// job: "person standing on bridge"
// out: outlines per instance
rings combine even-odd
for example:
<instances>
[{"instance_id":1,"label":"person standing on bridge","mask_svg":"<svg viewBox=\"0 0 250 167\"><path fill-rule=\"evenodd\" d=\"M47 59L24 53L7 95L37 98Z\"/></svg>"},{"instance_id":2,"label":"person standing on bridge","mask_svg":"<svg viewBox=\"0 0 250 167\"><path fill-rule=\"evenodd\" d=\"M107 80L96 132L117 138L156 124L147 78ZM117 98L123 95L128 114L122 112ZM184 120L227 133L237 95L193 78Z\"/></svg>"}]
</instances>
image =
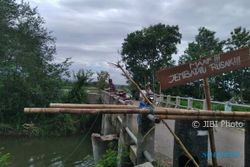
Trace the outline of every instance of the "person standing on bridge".
<instances>
[{"instance_id":1,"label":"person standing on bridge","mask_svg":"<svg viewBox=\"0 0 250 167\"><path fill-rule=\"evenodd\" d=\"M145 86L146 93L150 95L151 94L153 94L153 91L151 89L151 84L152 83L148 82L147 83Z\"/></svg>"},{"instance_id":2,"label":"person standing on bridge","mask_svg":"<svg viewBox=\"0 0 250 167\"><path fill-rule=\"evenodd\" d=\"M152 107L150 104L145 100L147 99L144 99L142 95L140 95L142 99L139 103L139 108L142 109L147 109L151 112L148 113L153 113L154 111L153 105ZM142 122L147 121L143 119L147 119L148 120L145 114L138 114L137 121L139 126L143 125L142 124ZM147 91L141 92L146 94L143 94L148 98L151 103L153 103L154 99L154 98L153 94L147 93L146 92Z\"/></svg>"},{"instance_id":3,"label":"person standing on bridge","mask_svg":"<svg viewBox=\"0 0 250 167\"><path fill-rule=\"evenodd\" d=\"M146 86L145 84L145 89L140 91L142 92L141 94L140 92L139 100L141 101L145 101L142 94L143 93L145 96L150 95L150 96L154 94L153 93L151 89L151 83L149 82L147 82Z\"/></svg>"},{"instance_id":4,"label":"person standing on bridge","mask_svg":"<svg viewBox=\"0 0 250 167\"><path fill-rule=\"evenodd\" d=\"M113 83L112 79L109 79L109 91L113 93L117 92L116 91L115 85Z\"/></svg>"}]
</instances>

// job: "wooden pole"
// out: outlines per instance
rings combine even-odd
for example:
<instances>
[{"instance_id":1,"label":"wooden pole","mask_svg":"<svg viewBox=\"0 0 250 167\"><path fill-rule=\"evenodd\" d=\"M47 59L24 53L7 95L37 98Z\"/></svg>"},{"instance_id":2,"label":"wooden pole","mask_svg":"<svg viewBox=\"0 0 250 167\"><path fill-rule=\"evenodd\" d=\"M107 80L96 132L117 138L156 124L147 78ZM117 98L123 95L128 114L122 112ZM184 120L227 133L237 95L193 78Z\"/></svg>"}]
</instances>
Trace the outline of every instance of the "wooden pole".
<instances>
[{"instance_id":1,"label":"wooden pole","mask_svg":"<svg viewBox=\"0 0 250 167\"><path fill-rule=\"evenodd\" d=\"M218 165L216 155L216 148L215 144L214 133L213 128L210 128L209 126L208 130L209 134L210 144L212 155L215 155L213 156L212 157L212 162L214 167L217 167ZM210 90L208 80L208 78L205 78L203 79L204 85L203 85L206 102L208 111L209 110L211 110L211 103Z\"/></svg>"},{"instance_id":2,"label":"wooden pole","mask_svg":"<svg viewBox=\"0 0 250 167\"><path fill-rule=\"evenodd\" d=\"M140 113L149 114L149 110L144 108L145 109L131 108L102 108L97 109L91 108L93 109L83 108L24 108L24 112L27 113L62 113L83 114L96 114L100 113L107 114L135 114ZM204 116L210 117L211 118L224 117L225 119L229 117L232 118L240 118L243 120L249 118L250 118L250 112L228 112L218 111L214 112L206 110L189 110L185 109L169 108L164 108L156 107L155 110L154 114L159 115L169 115L182 116L183 118L191 116L195 116L197 118Z\"/></svg>"}]
</instances>

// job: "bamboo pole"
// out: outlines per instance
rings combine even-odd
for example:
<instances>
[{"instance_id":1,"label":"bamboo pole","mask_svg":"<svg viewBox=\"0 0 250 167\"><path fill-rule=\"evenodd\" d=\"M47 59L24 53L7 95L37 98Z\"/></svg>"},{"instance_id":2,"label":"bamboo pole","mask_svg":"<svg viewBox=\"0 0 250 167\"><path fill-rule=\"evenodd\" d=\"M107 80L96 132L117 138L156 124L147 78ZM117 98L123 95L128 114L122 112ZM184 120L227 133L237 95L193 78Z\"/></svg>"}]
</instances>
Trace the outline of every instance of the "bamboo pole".
<instances>
[{"instance_id":1,"label":"bamboo pole","mask_svg":"<svg viewBox=\"0 0 250 167\"><path fill-rule=\"evenodd\" d=\"M162 119L175 120L219 120L217 121L224 120L236 120L241 121L246 120L250 120L250 117L223 117L219 116L221 117L207 116L190 116L174 115L159 115L158 118L162 120Z\"/></svg>"},{"instance_id":2,"label":"bamboo pole","mask_svg":"<svg viewBox=\"0 0 250 167\"><path fill-rule=\"evenodd\" d=\"M146 113L150 112L146 109L138 109L124 108L120 109L108 108L101 109L87 108L24 108L24 112L27 113L64 113L81 114L96 114L100 113L105 114L129 114L142 113Z\"/></svg>"},{"instance_id":3,"label":"bamboo pole","mask_svg":"<svg viewBox=\"0 0 250 167\"><path fill-rule=\"evenodd\" d=\"M190 110L186 109L170 108L156 108L155 110L155 114L171 115L175 115L192 116L212 116L217 117L221 116L230 117L250 117L250 112L245 111L229 112L220 111L202 110L193 110L195 109Z\"/></svg>"},{"instance_id":4,"label":"bamboo pole","mask_svg":"<svg viewBox=\"0 0 250 167\"><path fill-rule=\"evenodd\" d=\"M149 109L127 108L123 107L125 108L96 108L98 109L92 108L25 108L24 111L26 113L65 113L86 114L94 114L101 113L106 114L104 113L111 114L128 114L145 113L149 113ZM235 118L239 117L243 119L248 118L250 118L250 112L230 112L216 111L216 112L205 110L189 110L185 109L169 108L162 108L156 107L155 110L154 114L159 115L178 115L183 117L194 116L198 118L198 117L203 116L212 117L216 119L218 117L222 117L226 118L228 117Z\"/></svg>"},{"instance_id":5,"label":"bamboo pole","mask_svg":"<svg viewBox=\"0 0 250 167\"><path fill-rule=\"evenodd\" d=\"M175 115L181 115L186 116L184 115L193 116L214 116L214 118L222 116L233 117L231 118L238 117L248 117L250 114L249 112L245 111L234 112L214 111L208 110L188 109L171 108L161 107L155 107L156 114ZM134 105L117 105L111 104L113 105L107 104L82 104L62 103L51 103L50 106L51 108L55 108L82 109L117 109L117 113L121 112L120 111L120 109L124 109L129 110L130 114L132 112L131 109L138 109L138 107ZM105 112L107 110L101 110L101 112ZM135 111L135 113L140 113L140 111ZM31 110L27 112L32 112ZM52 112L54 111L50 110L48 110ZM81 111L84 112L85 112L85 110ZM114 112L116 111L111 111Z\"/></svg>"},{"instance_id":6,"label":"bamboo pole","mask_svg":"<svg viewBox=\"0 0 250 167\"><path fill-rule=\"evenodd\" d=\"M52 108L77 108L94 109L104 109L109 108L107 109L118 108L124 108L128 109L133 108L138 108L137 106L133 105L124 105L108 104L80 104L64 103L50 103L49 107L50 106Z\"/></svg>"}]
</instances>

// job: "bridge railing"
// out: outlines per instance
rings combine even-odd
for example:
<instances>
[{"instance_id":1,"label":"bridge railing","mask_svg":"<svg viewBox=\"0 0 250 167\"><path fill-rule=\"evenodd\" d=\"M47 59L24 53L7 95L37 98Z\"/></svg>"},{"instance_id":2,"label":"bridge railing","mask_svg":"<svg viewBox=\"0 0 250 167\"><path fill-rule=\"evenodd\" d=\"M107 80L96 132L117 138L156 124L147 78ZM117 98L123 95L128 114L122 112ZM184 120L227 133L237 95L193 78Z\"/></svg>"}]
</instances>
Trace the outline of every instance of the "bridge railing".
<instances>
[{"instance_id":1,"label":"bridge railing","mask_svg":"<svg viewBox=\"0 0 250 167\"><path fill-rule=\"evenodd\" d=\"M157 103L160 103L166 106L174 106L180 108L185 108L189 109L194 108L202 109L206 109L206 99L198 99L190 97L185 97L166 95L160 94L154 94L155 98ZM245 109L250 110L250 105L240 104L235 103L231 103L230 101L227 102L211 101L213 111L214 110L223 110L232 111L243 110Z\"/></svg>"}]
</instances>

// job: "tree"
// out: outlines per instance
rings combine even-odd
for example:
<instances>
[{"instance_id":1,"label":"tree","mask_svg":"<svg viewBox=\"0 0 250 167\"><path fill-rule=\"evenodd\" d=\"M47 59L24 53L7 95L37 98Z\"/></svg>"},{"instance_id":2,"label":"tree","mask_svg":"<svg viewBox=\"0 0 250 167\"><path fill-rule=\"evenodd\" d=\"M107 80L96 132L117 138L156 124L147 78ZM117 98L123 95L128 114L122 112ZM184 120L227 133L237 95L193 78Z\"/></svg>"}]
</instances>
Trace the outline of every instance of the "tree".
<instances>
[{"instance_id":1,"label":"tree","mask_svg":"<svg viewBox=\"0 0 250 167\"><path fill-rule=\"evenodd\" d=\"M198 35L195 36L195 41L188 44L188 48L185 50L184 55L181 56L179 60L179 64L182 64L197 60L203 57L204 56L213 56L222 52L225 41L220 41L219 38L215 38L215 32L207 29L204 27L202 27L198 29ZM228 85L224 77L225 76L216 76L218 77L211 78L210 81L210 85L212 93L215 99L219 100L223 100L230 97L230 95L228 91ZM197 81L189 83L182 88L182 93L186 95L190 95L197 98L202 98L202 94L203 88L201 87L201 83L198 81Z\"/></svg>"},{"instance_id":2,"label":"tree","mask_svg":"<svg viewBox=\"0 0 250 167\"><path fill-rule=\"evenodd\" d=\"M0 116L1 122L13 122L20 124L26 120L23 111L23 107L36 106L45 107L52 101L59 101L61 96L61 85L62 77L68 75L68 67L70 63L68 59L61 63L57 63L53 62L56 51L55 44L55 40L44 26L44 20L37 12L36 8L34 9L30 8L29 4L22 2L18 4L13 0L0 0L0 72L1 76L0 81Z\"/></svg>"},{"instance_id":3,"label":"tree","mask_svg":"<svg viewBox=\"0 0 250 167\"><path fill-rule=\"evenodd\" d=\"M97 85L98 89L103 90L108 86L107 81L110 75L109 74L107 71L100 71L102 72L97 72Z\"/></svg>"},{"instance_id":4,"label":"tree","mask_svg":"<svg viewBox=\"0 0 250 167\"><path fill-rule=\"evenodd\" d=\"M172 59L172 54L177 52L176 44L180 43L181 37L178 26L172 26L166 25L159 23L160 24L153 25L131 33L127 35L122 44L122 52L121 50L122 59L125 64L126 69L132 74L134 80L140 84L145 85L147 81L154 82L154 75L156 71L163 67L172 66L174 62Z\"/></svg>"},{"instance_id":5,"label":"tree","mask_svg":"<svg viewBox=\"0 0 250 167\"><path fill-rule=\"evenodd\" d=\"M227 39L226 46L227 49L230 50L236 50L241 48L248 47L250 46L250 34L249 30L246 30L246 28L239 27L235 28L230 34L231 34L231 37Z\"/></svg>"},{"instance_id":6,"label":"tree","mask_svg":"<svg viewBox=\"0 0 250 167\"><path fill-rule=\"evenodd\" d=\"M204 56L212 56L222 52L223 44L224 46L224 41L220 41L219 38L216 38L215 35L216 32L209 30L204 27L202 27L198 29L198 35L195 36L195 41L188 44L188 48L184 51L184 55L181 56L179 62L179 64L181 64L189 62L200 59L201 58Z\"/></svg>"},{"instance_id":7,"label":"tree","mask_svg":"<svg viewBox=\"0 0 250 167\"><path fill-rule=\"evenodd\" d=\"M76 103L86 103L87 101L87 97L86 86L93 80L92 78L93 72L90 70L86 70L80 69L75 75L74 73L74 77L76 80L73 84L72 90L69 93L67 102Z\"/></svg>"},{"instance_id":8,"label":"tree","mask_svg":"<svg viewBox=\"0 0 250 167\"><path fill-rule=\"evenodd\" d=\"M246 101L250 102L250 69L249 67L239 70L235 71L229 74L228 73L229 80L231 84L231 88L234 93L234 97L235 96L239 95L239 97L242 102ZM230 33L231 35L231 37L227 39L226 44L226 48L231 51L232 50L236 50L241 48L248 47L250 46L250 31L245 29L247 28L237 27Z\"/></svg>"}]
</instances>

